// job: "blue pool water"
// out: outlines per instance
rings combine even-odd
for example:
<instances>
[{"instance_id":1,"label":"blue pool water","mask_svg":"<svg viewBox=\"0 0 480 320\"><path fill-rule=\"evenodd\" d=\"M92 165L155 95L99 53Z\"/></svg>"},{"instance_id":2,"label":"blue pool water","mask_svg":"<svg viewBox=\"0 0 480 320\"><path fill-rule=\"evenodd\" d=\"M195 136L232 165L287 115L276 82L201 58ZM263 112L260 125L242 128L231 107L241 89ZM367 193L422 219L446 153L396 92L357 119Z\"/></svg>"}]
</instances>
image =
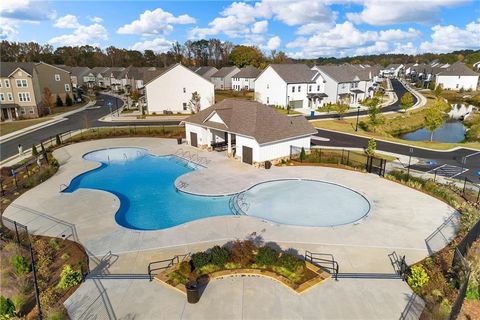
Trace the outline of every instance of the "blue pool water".
<instances>
[{"instance_id":1,"label":"blue pool water","mask_svg":"<svg viewBox=\"0 0 480 320\"><path fill-rule=\"evenodd\" d=\"M102 163L100 167L75 177L64 192L73 192L80 188L104 190L116 195L121 201L120 207L115 217L117 223L127 228L139 230L156 230L169 228L191 221L213 216L232 215L229 200L235 201L236 207L245 214L284 224L303 226L333 226L351 223L367 215L370 209L370 204L362 195L350 189L331 183L307 180L284 180L261 183L236 196L208 197L191 195L176 190L174 183L178 177L196 169L191 167L183 160L175 156L152 156L143 148L110 148L91 152L84 155L85 159Z\"/></svg>"},{"instance_id":2,"label":"blue pool water","mask_svg":"<svg viewBox=\"0 0 480 320\"><path fill-rule=\"evenodd\" d=\"M115 217L118 224L128 228L140 230L154 230L163 229L206 217L232 214L228 205L229 197L207 197L190 195L176 190L174 183L177 177L193 170L177 157L173 156L158 157L148 154L144 149L128 148L116 148L96 151L86 154L84 159L101 162L102 166L94 170L85 173L74 178L69 186L64 192L72 192L80 188L98 189L110 192L118 196L121 202L121 206Z\"/></svg>"}]
</instances>

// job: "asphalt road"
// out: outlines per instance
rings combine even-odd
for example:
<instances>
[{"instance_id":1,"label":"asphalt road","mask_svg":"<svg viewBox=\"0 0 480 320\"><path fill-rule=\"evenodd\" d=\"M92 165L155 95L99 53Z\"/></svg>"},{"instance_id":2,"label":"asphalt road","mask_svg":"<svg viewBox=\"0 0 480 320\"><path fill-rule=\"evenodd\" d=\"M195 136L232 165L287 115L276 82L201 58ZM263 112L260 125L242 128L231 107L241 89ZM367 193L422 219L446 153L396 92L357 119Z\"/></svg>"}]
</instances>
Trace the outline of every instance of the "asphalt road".
<instances>
[{"instance_id":1,"label":"asphalt road","mask_svg":"<svg viewBox=\"0 0 480 320\"><path fill-rule=\"evenodd\" d=\"M18 151L18 144L22 144L24 150L30 149L32 145L36 145L56 135L72 130L76 130L84 128L106 126L117 126L128 125L128 123L122 123L102 122L98 120L111 112L107 102L112 102L112 111L115 111L117 107L120 108L123 104L123 100L107 95L100 94L96 104L99 108L86 109L86 110L68 116L66 120L54 124L31 132L10 140L0 143L0 159L3 160L15 155ZM142 122L142 125L165 125L172 124L172 122Z\"/></svg>"},{"instance_id":2,"label":"asphalt road","mask_svg":"<svg viewBox=\"0 0 480 320\"><path fill-rule=\"evenodd\" d=\"M401 109L400 104L400 100L404 94L408 91L401 82L396 79L391 79L392 88L395 92L398 98L394 103L384 107L381 110L382 113L395 111L399 111ZM307 119L310 120L321 119L338 118L338 114L322 114L324 115L311 116L307 116ZM357 114L357 110L346 114L344 116L353 116ZM364 115L368 115L368 110L364 110L359 112L360 116ZM417 102L417 98L413 95L414 104Z\"/></svg>"}]
</instances>

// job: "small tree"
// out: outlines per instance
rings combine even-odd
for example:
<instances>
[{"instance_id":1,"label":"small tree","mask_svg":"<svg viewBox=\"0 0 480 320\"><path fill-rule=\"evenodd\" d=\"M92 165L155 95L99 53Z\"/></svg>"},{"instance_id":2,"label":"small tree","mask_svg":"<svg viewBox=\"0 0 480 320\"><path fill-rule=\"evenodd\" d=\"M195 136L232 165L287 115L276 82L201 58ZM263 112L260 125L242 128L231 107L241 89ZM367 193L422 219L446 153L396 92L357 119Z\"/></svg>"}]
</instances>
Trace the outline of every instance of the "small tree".
<instances>
[{"instance_id":1,"label":"small tree","mask_svg":"<svg viewBox=\"0 0 480 320\"><path fill-rule=\"evenodd\" d=\"M370 100L368 104L369 106L369 122L373 128L374 133L376 129L376 126L380 124L382 120L379 115L380 113L379 100L376 98Z\"/></svg>"},{"instance_id":2,"label":"small tree","mask_svg":"<svg viewBox=\"0 0 480 320\"><path fill-rule=\"evenodd\" d=\"M402 97L401 100L401 106L405 113L406 113L409 108L413 106L413 96L410 92L406 92Z\"/></svg>"},{"instance_id":3,"label":"small tree","mask_svg":"<svg viewBox=\"0 0 480 320\"><path fill-rule=\"evenodd\" d=\"M436 98L440 98L441 95L443 91L443 89L441 84L438 84L433 91Z\"/></svg>"},{"instance_id":4,"label":"small tree","mask_svg":"<svg viewBox=\"0 0 480 320\"><path fill-rule=\"evenodd\" d=\"M15 315L15 306L13 302L8 298L7 298L2 295L1 297L0 295L0 316L1 318L5 317L6 319L13 318Z\"/></svg>"},{"instance_id":5,"label":"small tree","mask_svg":"<svg viewBox=\"0 0 480 320\"><path fill-rule=\"evenodd\" d=\"M195 91L194 93L193 91L191 98L189 102L189 107L192 113L196 113L200 111L201 106L200 103L201 97L199 93Z\"/></svg>"},{"instance_id":6,"label":"small tree","mask_svg":"<svg viewBox=\"0 0 480 320\"><path fill-rule=\"evenodd\" d=\"M63 106L63 102L59 95L57 95L56 98L56 105L57 107L61 107Z\"/></svg>"},{"instance_id":7,"label":"small tree","mask_svg":"<svg viewBox=\"0 0 480 320\"><path fill-rule=\"evenodd\" d=\"M32 148L32 156L37 157L38 155L38 151L35 145L33 143Z\"/></svg>"},{"instance_id":8,"label":"small tree","mask_svg":"<svg viewBox=\"0 0 480 320\"><path fill-rule=\"evenodd\" d=\"M69 94L67 94L66 97L65 101L67 106L71 106L73 105L73 101Z\"/></svg>"},{"instance_id":9,"label":"small tree","mask_svg":"<svg viewBox=\"0 0 480 320\"><path fill-rule=\"evenodd\" d=\"M368 141L368 145L366 150L365 151L368 156L373 157L375 155L376 149L376 142L374 138L372 138Z\"/></svg>"},{"instance_id":10,"label":"small tree","mask_svg":"<svg viewBox=\"0 0 480 320\"><path fill-rule=\"evenodd\" d=\"M431 132L430 139L430 141L433 141L433 137L434 131L444 124L445 120L445 118L442 109L442 103L441 101L437 99L437 101L432 105L426 109L424 117L424 122L425 128Z\"/></svg>"},{"instance_id":11,"label":"small tree","mask_svg":"<svg viewBox=\"0 0 480 320\"><path fill-rule=\"evenodd\" d=\"M51 113L51 108L53 105L53 98L52 93L48 87L46 87L43 89L42 98L42 103L44 108L47 108L49 113Z\"/></svg>"},{"instance_id":12,"label":"small tree","mask_svg":"<svg viewBox=\"0 0 480 320\"><path fill-rule=\"evenodd\" d=\"M139 98L139 93L138 91L134 89L134 90L131 91L130 96L130 97L134 103L138 102Z\"/></svg>"},{"instance_id":13,"label":"small tree","mask_svg":"<svg viewBox=\"0 0 480 320\"><path fill-rule=\"evenodd\" d=\"M306 158L306 153L304 147L302 147L301 150L299 157L301 162L303 162Z\"/></svg>"},{"instance_id":14,"label":"small tree","mask_svg":"<svg viewBox=\"0 0 480 320\"><path fill-rule=\"evenodd\" d=\"M56 145L59 146L62 144L61 140L59 135L57 133L56 138Z\"/></svg>"},{"instance_id":15,"label":"small tree","mask_svg":"<svg viewBox=\"0 0 480 320\"><path fill-rule=\"evenodd\" d=\"M61 274L60 280L58 284L58 287L62 289L67 289L74 286L78 285L82 280L82 275L80 271L81 270L73 270L71 266L67 264L63 267Z\"/></svg>"},{"instance_id":16,"label":"small tree","mask_svg":"<svg viewBox=\"0 0 480 320\"><path fill-rule=\"evenodd\" d=\"M345 113L348 111L349 107L348 105L340 102L336 107L336 111L338 114L340 119L342 119Z\"/></svg>"}]
</instances>

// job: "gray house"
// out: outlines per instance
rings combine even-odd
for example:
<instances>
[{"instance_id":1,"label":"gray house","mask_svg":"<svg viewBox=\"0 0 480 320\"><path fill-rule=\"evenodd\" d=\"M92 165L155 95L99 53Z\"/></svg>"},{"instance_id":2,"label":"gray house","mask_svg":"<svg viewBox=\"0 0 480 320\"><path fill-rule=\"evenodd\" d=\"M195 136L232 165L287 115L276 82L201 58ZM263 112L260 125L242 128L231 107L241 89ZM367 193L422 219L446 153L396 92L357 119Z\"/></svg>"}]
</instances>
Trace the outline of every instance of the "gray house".
<instances>
[{"instance_id":1,"label":"gray house","mask_svg":"<svg viewBox=\"0 0 480 320\"><path fill-rule=\"evenodd\" d=\"M240 71L240 69L235 66L231 66L233 67L224 67L222 68L211 76L211 80L214 84L216 90L230 90L232 87L232 78L234 75Z\"/></svg>"}]
</instances>

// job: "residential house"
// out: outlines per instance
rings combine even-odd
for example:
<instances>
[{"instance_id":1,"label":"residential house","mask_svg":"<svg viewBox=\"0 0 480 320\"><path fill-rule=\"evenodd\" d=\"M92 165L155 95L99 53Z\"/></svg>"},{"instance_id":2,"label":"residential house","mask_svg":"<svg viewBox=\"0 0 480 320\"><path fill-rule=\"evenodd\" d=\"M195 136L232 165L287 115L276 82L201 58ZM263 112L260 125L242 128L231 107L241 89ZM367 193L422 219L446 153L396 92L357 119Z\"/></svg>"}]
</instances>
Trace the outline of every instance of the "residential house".
<instances>
[{"instance_id":1,"label":"residential house","mask_svg":"<svg viewBox=\"0 0 480 320\"><path fill-rule=\"evenodd\" d=\"M211 76L211 82L213 83L216 90L230 90L232 87L232 77L241 70L235 66L231 66L233 67L224 67L219 70Z\"/></svg>"},{"instance_id":2,"label":"residential house","mask_svg":"<svg viewBox=\"0 0 480 320\"><path fill-rule=\"evenodd\" d=\"M239 99L226 99L191 116L184 120L187 143L195 147L218 150L226 150L227 157L234 157L247 164L262 164L266 161L282 159L290 156L291 146L309 148L311 136L318 131L308 122L304 116L289 116L279 113L272 108L258 102Z\"/></svg>"},{"instance_id":3,"label":"residential house","mask_svg":"<svg viewBox=\"0 0 480 320\"><path fill-rule=\"evenodd\" d=\"M56 67L58 67L67 71L70 72L70 77L73 89L74 88L78 88L86 84L85 78L90 72L90 68L86 67L73 67L62 65L56 65ZM95 81L94 77L92 81Z\"/></svg>"},{"instance_id":4,"label":"residential house","mask_svg":"<svg viewBox=\"0 0 480 320\"><path fill-rule=\"evenodd\" d=\"M68 95L73 99L72 90L72 86L69 72L63 69L42 62L38 63L28 62L30 63L2 62L0 69L0 92L1 116L1 120L13 120L21 118L35 118L44 114L44 91L47 87L51 93L51 103L54 104L58 95L64 104Z\"/></svg>"},{"instance_id":5,"label":"residential house","mask_svg":"<svg viewBox=\"0 0 480 320\"><path fill-rule=\"evenodd\" d=\"M206 79L210 81L211 80L211 76L217 72L218 72L218 69L214 67L208 66L204 66L200 67L196 67L194 68L194 72L200 75Z\"/></svg>"},{"instance_id":6,"label":"residential house","mask_svg":"<svg viewBox=\"0 0 480 320\"><path fill-rule=\"evenodd\" d=\"M244 90L249 91L254 91L254 87L255 81L258 76L262 71L257 68L252 66L248 66L243 68L237 73L232 77L232 89L236 91Z\"/></svg>"},{"instance_id":7,"label":"residential house","mask_svg":"<svg viewBox=\"0 0 480 320\"><path fill-rule=\"evenodd\" d=\"M264 104L284 107L289 106L298 109L307 109L314 110L318 107L322 106L326 97L325 91L325 79L316 71L304 64L271 64L261 73L255 81L255 100Z\"/></svg>"},{"instance_id":8,"label":"residential house","mask_svg":"<svg viewBox=\"0 0 480 320\"><path fill-rule=\"evenodd\" d=\"M402 71L404 68L404 64L391 64L386 67L387 68L382 69L380 73L385 77L398 77L401 75Z\"/></svg>"},{"instance_id":9,"label":"residential house","mask_svg":"<svg viewBox=\"0 0 480 320\"><path fill-rule=\"evenodd\" d=\"M463 62L457 62L437 73L436 74L435 81L436 85L441 85L443 89L456 90L476 90L478 86L479 77L479 73L478 73L467 67Z\"/></svg>"},{"instance_id":10,"label":"residential house","mask_svg":"<svg viewBox=\"0 0 480 320\"><path fill-rule=\"evenodd\" d=\"M181 64L176 64L165 68L158 68L154 71L150 71L144 74L147 108L149 114L157 113L157 114L170 112L173 113L186 113L197 112L194 107L189 104L192 98L192 94L196 92L201 97L197 108L202 110L210 106L214 103L214 84Z\"/></svg>"},{"instance_id":11,"label":"residential house","mask_svg":"<svg viewBox=\"0 0 480 320\"><path fill-rule=\"evenodd\" d=\"M106 88L110 86L110 78L105 76L106 73L109 68L107 67L95 67L91 69L92 74L95 76L95 85L102 88Z\"/></svg>"},{"instance_id":12,"label":"residential house","mask_svg":"<svg viewBox=\"0 0 480 320\"><path fill-rule=\"evenodd\" d=\"M313 67L313 70L317 70L325 81L324 88L325 97L324 102L336 104L340 101L353 106L357 106L361 101L373 94L374 73L379 69L361 69L348 64L343 65L323 65Z\"/></svg>"}]
</instances>

